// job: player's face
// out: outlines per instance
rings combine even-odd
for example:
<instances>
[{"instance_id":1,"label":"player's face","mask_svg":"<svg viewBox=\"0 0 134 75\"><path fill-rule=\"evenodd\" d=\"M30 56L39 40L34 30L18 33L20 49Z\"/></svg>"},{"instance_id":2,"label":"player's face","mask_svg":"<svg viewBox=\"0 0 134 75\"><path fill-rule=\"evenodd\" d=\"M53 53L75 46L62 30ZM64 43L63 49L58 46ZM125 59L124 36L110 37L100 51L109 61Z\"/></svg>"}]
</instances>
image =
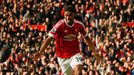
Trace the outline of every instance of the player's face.
<instances>
[{"instance_id":1,"label":"player's face","mask_svg":"<svg viewBox=\"0 0 134 75\"><path fill-rule=\"evenodd\" d=\"M65 11L64 16L64 18L69 25L72 24L73 24L74 20L73 21L75 14L75 13L67 11Z\"/></svg>"}]
</instances>

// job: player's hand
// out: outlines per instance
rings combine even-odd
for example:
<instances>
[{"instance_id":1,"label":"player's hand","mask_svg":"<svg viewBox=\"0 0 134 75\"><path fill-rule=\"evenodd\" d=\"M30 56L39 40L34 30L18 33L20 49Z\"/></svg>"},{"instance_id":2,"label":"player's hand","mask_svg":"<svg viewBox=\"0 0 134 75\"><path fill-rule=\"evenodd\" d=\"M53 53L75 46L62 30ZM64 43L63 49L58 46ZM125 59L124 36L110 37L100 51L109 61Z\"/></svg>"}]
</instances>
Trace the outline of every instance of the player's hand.
<instances>
[{"instance_id":1,"label":"player's hand","mask_svg":"<svg viewBox=\"0 0 134 75\"><path fill-rule=\"evenodd\" d=\"M36 53L33 58L34 58L33 61L37 62L38 60L41 56L41 54L40 53Z\"/></svg>"},{"instance_id":2,"label":"player's hand","mask_svg":"<svg viewBox=\"0 0 134 75\"><path fill-rule=\"evenodd\" d=\"M96 59L98 62L102 61L103 59L101 55L100 55L98 51L93 52L92 54Z\"/></svg>"}]
</instances>

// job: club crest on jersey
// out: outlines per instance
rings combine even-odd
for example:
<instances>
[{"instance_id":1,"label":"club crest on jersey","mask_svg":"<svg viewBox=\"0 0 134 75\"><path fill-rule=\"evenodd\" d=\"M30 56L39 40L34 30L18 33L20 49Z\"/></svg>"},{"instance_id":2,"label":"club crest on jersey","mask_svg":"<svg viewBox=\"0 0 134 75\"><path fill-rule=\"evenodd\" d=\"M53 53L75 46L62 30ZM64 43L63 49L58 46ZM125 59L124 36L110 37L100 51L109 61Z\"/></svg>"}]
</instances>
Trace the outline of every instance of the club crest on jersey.
<instances>
[{"instance_id":1,"label":"club crest on jersey","mask_svg":"<svg viewBox=\"0 0 134 75\"><path fill-rule=\"evenodd\" d=\"M67 30L64 30L65 33L67 33Z\"/></svg>"},{"instance_id":2,"label":"club crest on jersey","mask_svg":"<svg viewBox=\"0 0 134 75\"><path fill-rule=\"evenodd\" d=\"M78 29L76 27L75 32L78 33Z\"/></svg>"}]
</instances>

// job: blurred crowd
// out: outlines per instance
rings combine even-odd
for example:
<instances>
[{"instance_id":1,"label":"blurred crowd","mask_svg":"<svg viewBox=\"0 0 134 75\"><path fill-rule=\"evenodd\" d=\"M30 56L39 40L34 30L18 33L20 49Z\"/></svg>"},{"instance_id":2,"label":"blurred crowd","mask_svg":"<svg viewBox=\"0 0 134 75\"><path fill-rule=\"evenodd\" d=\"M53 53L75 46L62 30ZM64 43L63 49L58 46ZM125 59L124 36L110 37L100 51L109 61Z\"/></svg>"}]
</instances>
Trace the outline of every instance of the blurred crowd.
<instances>
[{"instance_id":1,"label":"blurred crowd","mask_svg":"<svg viewBox=\"0 0 134 75\"><path fill-rule=\"evenodd\" d=\"M0 64L0 75L61 75L61 70L57 62L57 59L55 53L55 48L54 41L49 45L47 49L43 52L41 57L38 61L38 62L33 61L33 56L39 49L43 41L47 36L47 34L52 27L52 25L56 23L59 19L63 18L64 10L64 6L71 4L76 8L77 15L76 19L77 19L83 22L86 28L88 35L93 41L98 51L102 56L105 59L101 62L99 62L92 56L85 43L80 38L80 42L81 54L83 55L84 59L83 69L82 71L83 75L134 75L134 27L123 26L122 23L127 22L134 22L134 7L133 0L0 0ZM46 26L46 30L41 29L39 32L38 28L31 28L32 24L37 25L41 25ZM23 26L24 24L26 27L25 29ZM6 58L7 60L8 61L4 62Z\"/></svg>"}]
</instances>

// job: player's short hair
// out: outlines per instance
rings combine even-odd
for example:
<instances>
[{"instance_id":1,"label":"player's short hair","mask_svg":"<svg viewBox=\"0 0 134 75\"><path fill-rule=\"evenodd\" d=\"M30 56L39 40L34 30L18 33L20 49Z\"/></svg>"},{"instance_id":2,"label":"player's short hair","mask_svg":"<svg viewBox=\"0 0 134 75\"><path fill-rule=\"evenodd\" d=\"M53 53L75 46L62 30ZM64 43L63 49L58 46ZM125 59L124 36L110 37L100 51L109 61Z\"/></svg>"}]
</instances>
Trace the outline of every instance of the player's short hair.
<instances>
[{"instance_id":1,"label":"player's short hair","mask_svg":"<svg viewBox=\"0 0 134 75\"><path fill-rule=\"evenodd\" d=\"M67 11L76 13L76 11L74 7L71 6L73 5L67 5L66 7L65 5L64 11Z\"/></svg>"}]
</instances>

